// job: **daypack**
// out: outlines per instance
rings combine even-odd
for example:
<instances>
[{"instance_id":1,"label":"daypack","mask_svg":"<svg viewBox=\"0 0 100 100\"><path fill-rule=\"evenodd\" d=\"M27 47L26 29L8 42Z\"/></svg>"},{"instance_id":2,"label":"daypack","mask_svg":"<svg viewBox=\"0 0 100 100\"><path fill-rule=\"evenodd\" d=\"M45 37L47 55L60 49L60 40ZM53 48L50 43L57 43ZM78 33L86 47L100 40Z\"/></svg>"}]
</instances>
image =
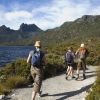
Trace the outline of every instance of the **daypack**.
<instances>
[{"instance_id":1,"label":"daypack","mask_svg":"<svg viewBox=\"0 0 100 100\"><path fill-rule=\"evenodd\" d=\"M43 56L42 55L42 51L34 51L32 56L31 63L33 66L40 67L41 65Z\"/></svg>"},{"instance_id":2,"label":"daypack","mask_svg":"<svg viewBox=\"0 0 100 100\"><path fill-rule=\"evenodd\" d=\"M80 58L86 58L86 54L87 52L86 48L82 47L80 47L79 50L79 54Z\"/></svg>"},{"instance_id":3,"label":"daypack","mask_svg":"<svg viewBox=\"0 0 100 100\"><path fill-rule=\"evenodd\" d=\"M72 63L73 59L72 53L71 52L67 52L65 55L65 59L67 63Z\"/></svg>"}]
</instances>

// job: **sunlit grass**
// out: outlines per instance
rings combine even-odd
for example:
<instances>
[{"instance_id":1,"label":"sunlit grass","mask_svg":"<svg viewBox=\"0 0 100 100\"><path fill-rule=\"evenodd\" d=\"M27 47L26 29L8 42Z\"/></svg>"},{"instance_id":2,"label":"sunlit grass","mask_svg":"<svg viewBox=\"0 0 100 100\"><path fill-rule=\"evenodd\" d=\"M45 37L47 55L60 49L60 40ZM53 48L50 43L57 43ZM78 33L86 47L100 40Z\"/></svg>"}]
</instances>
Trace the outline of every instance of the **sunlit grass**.
<instances>
[{"instance_id":1,"label":"sunlit grass","mask_svg":"<svg viewBox=\"0 0 100 100\"><path fill-rule=\"evenodd\" d=\"M28 84L28 80L25 78L21 76L9 76L5 82L1 83L0 84L0 94L6 94L8 92L12 89L13 89L25 86Z\"/></svg>"}]
</instances>

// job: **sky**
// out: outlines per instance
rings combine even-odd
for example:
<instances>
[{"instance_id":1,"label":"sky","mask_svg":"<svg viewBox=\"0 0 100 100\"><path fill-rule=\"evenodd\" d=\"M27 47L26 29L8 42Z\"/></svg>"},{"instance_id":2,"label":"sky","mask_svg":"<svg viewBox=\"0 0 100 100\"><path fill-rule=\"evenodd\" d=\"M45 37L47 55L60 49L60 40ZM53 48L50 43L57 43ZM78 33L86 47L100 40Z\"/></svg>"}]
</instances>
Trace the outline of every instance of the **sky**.
<instances>
[{"instance_id":1,"label":"sky","mask_svg":"<svg viewBox=\"0 0 100 100\"><path fill-rule=\"evenodd\" d=\"M34 24L36 25L43 30L51 29L57 27L61 26L64 22L73 21L77 19L77 18L81 18L84 15L100 15L100 0L0 0L0 26L5 25L5 26L10 28L11 29L18 30L20 26L22 23L29 24Z\"/></svg>"}]
</instances>

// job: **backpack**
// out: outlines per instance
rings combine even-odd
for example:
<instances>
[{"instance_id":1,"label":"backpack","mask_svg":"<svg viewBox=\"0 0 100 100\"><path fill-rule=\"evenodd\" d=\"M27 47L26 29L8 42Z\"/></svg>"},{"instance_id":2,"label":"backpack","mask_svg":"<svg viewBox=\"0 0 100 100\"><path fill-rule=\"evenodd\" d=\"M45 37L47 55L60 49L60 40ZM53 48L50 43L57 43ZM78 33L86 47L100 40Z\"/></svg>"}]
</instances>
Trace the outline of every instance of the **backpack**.
<instances>
[{"instance_id":1,"label":"backpack","mask_svg":"<svg viewBox=\"0 0 100 100\"><path fill-rule=\"evenodd\" d=\"M40 67L42 64L42 60L43 56L42 55L42 51L34 51L32 56L31 63L32 65L36 67Z\"/></svg>"},{"instance_id":2,"label":"backpack","mask_svg":"<svg viewBox=\"0 0 100 100\"><path fill-rule=\"evenodd\" d=\"M65 59L67 63L72 63L73 59L72 53L68 52L65 54Z\"/></svg>"},{"instance_id":3,"label":"backpack","mask_svg":"<svg viewBox=\"0 0 100 100\"><path fill-rule=\"evenodd\" d=\"M86 48L80 47L79 50L79 54L80 58L86 58L86 50L87 52Z\"/></svg>"}]
</instances>

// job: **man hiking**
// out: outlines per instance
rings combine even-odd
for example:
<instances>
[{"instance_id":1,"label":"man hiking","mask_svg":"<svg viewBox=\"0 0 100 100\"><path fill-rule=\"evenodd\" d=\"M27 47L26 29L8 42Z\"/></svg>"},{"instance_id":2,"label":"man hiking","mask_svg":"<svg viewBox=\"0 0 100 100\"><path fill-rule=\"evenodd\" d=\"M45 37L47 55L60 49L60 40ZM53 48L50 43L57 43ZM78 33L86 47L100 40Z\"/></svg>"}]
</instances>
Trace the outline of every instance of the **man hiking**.
<instances>
[{"instance_id":1,"label":"man hiking","mask_svg":"<svg viewBox=\"0 0 100 100\"><path fill-rule=\"evenodd\" d=\"M76 80L80 79L79 78L79 75L81 67L83 68L83 79L86 79L85 73L86 69L86 59L89 54L88 50L86 49L84 44L83 43L79 46L81 47L76 51L75 55L79 57L78 61L77 70L77 75Z\"/></svg>"},{"instance_id":2,"label":"man hiking","mask_svg":"<svg viewBox=\"0 0 100 100\"><path fill-rule=\"evenodd\" d=\"M30 100L35 100L36 94L38 93L40 97L42 92L40 89L42 84L43 72L43 65L46 65L47 63L44 52L41 51L41 42L40 41L36 41L35 45L34 45L36 49L37 50L32 50L29 54L28 58L27 59L27 63L31 63L31 74L33 78L34 82L33 92L32 95L32 99Z\"/></svg>"}]
</instances>

